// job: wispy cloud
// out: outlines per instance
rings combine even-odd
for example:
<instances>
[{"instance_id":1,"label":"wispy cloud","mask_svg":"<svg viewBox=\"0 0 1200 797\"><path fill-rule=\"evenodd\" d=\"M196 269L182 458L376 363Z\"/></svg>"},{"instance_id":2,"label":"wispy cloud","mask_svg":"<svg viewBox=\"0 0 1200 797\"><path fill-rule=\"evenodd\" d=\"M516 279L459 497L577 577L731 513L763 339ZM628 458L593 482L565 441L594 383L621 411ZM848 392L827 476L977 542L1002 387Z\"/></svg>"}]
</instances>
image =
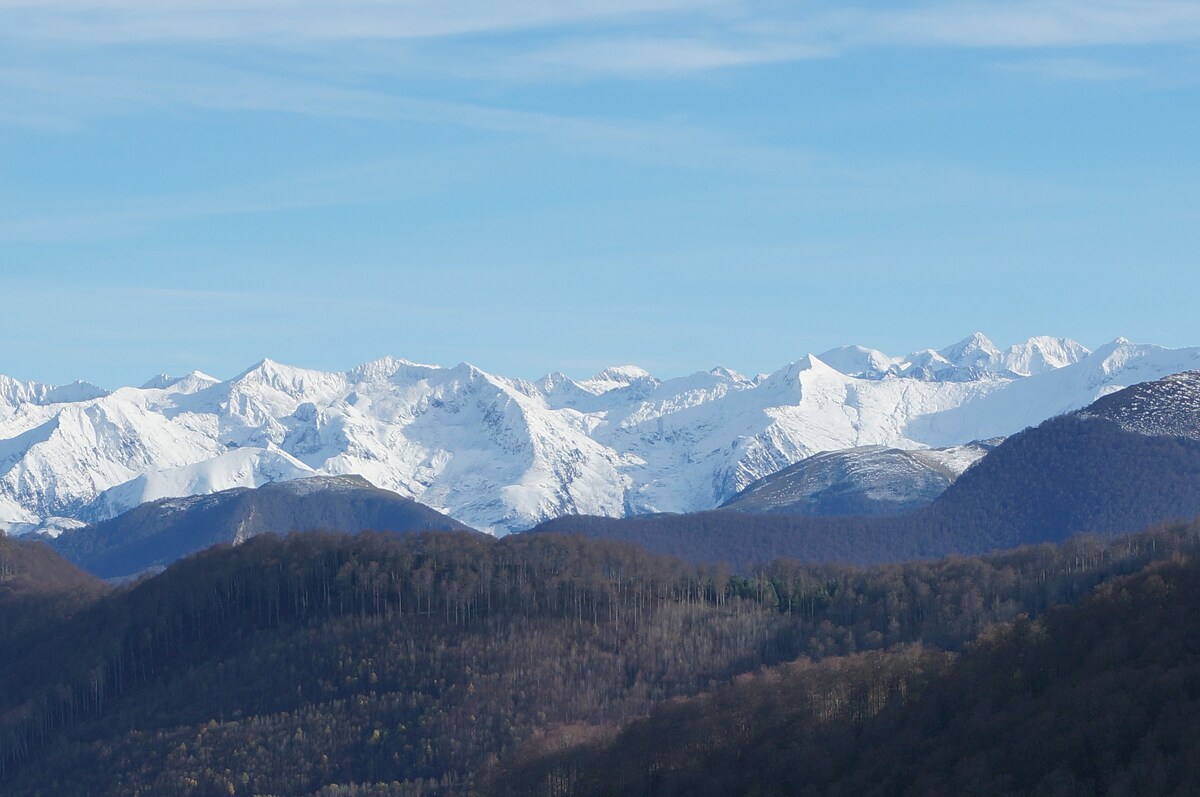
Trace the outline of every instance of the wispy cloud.
<instances>
[{"instance_id":1,"label":"wispy cloud","mask_svg":"<svg viewBox=\"0 0 1200 797\"><path fill-rule=\"evenodd\" d=\"M827 47L783 41L760 40L728 43L697 38L685 39L659 38L612 38L568 41L529 55L526 62L536 66L564 67L585 72L622 75L633 77L658 76L668 77L720 68L828 57L833 51Z\"/></svg>"},{"instance_id":2,"label":"wispy cloud","mask_svg":"<svg viewBox=\"0 0 1200 797\"><path fill-rule=\"evenodd\" d=\"M696 9L721 4L720 0L565 0L550 3L543 0L460 0L450 3L433 0L348 0L336 3L311 0L57 0L0 0L0 14L20 26L7 28L9 37L100 43L162 41L249 41L278 42L383 39L413 39L536 29L618 20L656 13Z\"/></svg>"},{"instance_id":3,"label":"wispy cloud","mask_svg":"<svg viewBox=\"0 0 1200 797\"><path fill-rule=\"evenodd\" d=\"M426 317L448 316L460 310L455 306L424 303L417 307L401 298L379 298L334 296L327 293L300 293L277 289L257 291L247 290L224 290L147 286L119 286L108 289L112 298L119 303L155 304L159 312L167 316L180 309L228 309L249 310L260 309L269 304L278 306L280 315L296 312L335 311L348 314L358 313L403 312Z\"/></svg>"},{"instance_id":4,"label":"wispy cloud","mask_svg":"<svg viewBox=\"0 0 1200 797\"><path fill-rule=\"evenodd\" d=\"M418 67L485 81L558 75L641 77L677 77L719 69L802 60L881 47L905 46L975 48L1083 48L1095 46L1200 41L1200 3L1189 0L953 0L868 6L822 2L782 5L764 0L521 0L466 0L450 3L433 0L346 0L337 4L312 0L0 0L0 40L63 46L177 44L332 50L339 46L366 42L407 43ZM454 45L443 47L437 42L454 38Z\"/></svg>"},{"instance_id":5,"label":"wispy cloud","mask_svg":"<svg viewBox=\"0 0 1200 797\"><path fill-rule=\"evenodd\" d=\"M809 165L805 152L738 141L721 134L680 123L578 116L469 103L433 100L228 71L205 72L185 80L63 74L30 70L0 70L0 89L16 87L42 96L60 94L66 106L99 106L109 112L120 105L174 106L233 111L270 111L336 117L369 118L440 127L456 127L522 138L535 138L567 151L662 168L768 174L793 173ZM20 202L21 210L9 212L0 222L0 243L125 239L179 221L228 216L241 216L375 203L431 194L473 177L462 172L452 156L424 155L420 169L403 156L206 191L158 195L90 203L86 197L71 197L72 209L35 210Z\"/></svg>"},{"instance_id":6,"label":"wispy cloud","mask_svg":"<svg viewBox=\"0 0 1200 797\"><path fill-rule=\"evenodd\" d=\"M379 160L336 168L317 169L290 176L231 185L217 189L143 196L90 198L85 196L70 196L70 207L33 208L13 202L0 224L0 243L36 243L52 241L106 241L136 237L161 226L182 221L229 216L241 216L369 204L397 195L396 176L408 173L406 159ZM409 192L432 190L423 182L411 178L405 185ZM441 173L443 181L453 181L454 175L448 170Z\"/></svg>"},{"instance_id":7,"label":"wispy cloud","mask_svg":"<svg viewBox=\"0 0 1200 797\"><path fill-rule=\"evenodd\" d=\"M81 319L93 325L86 336L88 340L145 340L146 330L135 325L125 326L111 324L113 309L168 331L169 337L184 340L202 330L204 338L235 337L251 330L274 337L300 333L314 334L309 323L301 319L331 312L348 315L398 313L425 318L442 318L462 311L453 305L424 302L416 305L401 298L374 298L298 292L277 288L257 290L225 290L121 284L79 286L64 284L51 287L14 285L11 290L21 306L2 321L12 330L37 326L49 316ZM236 311L239 322L232 330L209 322L213 313ZM0 352L16 346L21 337L0 336Z\"/></svg>"},{"instance_id":8,"label":"wispy cloud","mask_svg":"<svg viewBox=\"0 0 1200 797\"><path fill-rule=\"evenodd\" d=\"M1030 59L1003 63L996 68L1049 80L1111 81L1140 77L1140 71L1077 50L1093 46L1200 40L1200 3L1175 0L953 0L883 10L816 4L790 6L733 0L596 0L439 3L432 0L348 0L337 5L313 0L0 0L0 41L56 39L67 53L76 44L191 41L208 43L291 44L304 47L303 57L250 62L244 48L190 50L190 61L142 48L82 49L83 57L27 59L28 48L14 48L0 58L0 123L65 128L91 116L173 107L363 119L469 129L539 140L576 152L656 166L791 174L810 166L807 154L648 115L633 119L548 111L506 103L407 96L395 62L375 63L372 48L337 44L343 40L463 37L452 49L454 60L473 63L453 76L467 85L553 74L675 77L728 68L826 57L866 48L923 46L1029 50ZM271 212L369 202L396 196L376 187L365 191L358 177L324 175L289 184L246 186L209 194L166 196L73 212L9 214L0 223L0 242L128 237L179 219ZM417 45L411 59L436 70L447 60L447 52L426 41ZM461 96L489 96L489 92L455 90ZM512 36L536 28L537 36Z\"/></svg>"},{"instance_id":9,"label":"wispy cloud","mask_svg":"<svg viewBox=\"0 0 1200 797\"><path fill-rule=\"evenodd\" d=\"M1107 82L1128 80L1145 76L1146 70L1088 58L1035 58L1026 60L1000 63L993 67L999 71L1057 82L1066 81Z\"/></svg>"},{"instance_id":10,"label":"wispy cloud","mask_svg":"<svg viewBox=\"0 0 1200 797\"><path fill-rule=\"evenodd\" d=\"M204 67L196 71L166 70L167 77L134 77L127 74L83 74L54 70L0 69L0 93L6 87L24 92L45 103L47 97L59 96L59 113L110 113L122 110L122 106L183 107L230 111L276 112L318 116L388 120L436 126L447 126L532 137L599 155L653 165L708 169L773 170L800 167L805 161L803 153L740 145L719 134L681 124L644 119L619 119L557 113L468 102L411 97L387 91L343 86L306 78L267 75L250 71ZM235 202L221 207L242 207Z\"/></svg>"},{"instance_id":11,"label":"wispy cloud","mask_svg":"<svg viewBox=\"0 0 1200 797\"><path fill-rule=\"evenodd\" d=\"M142 75L134 76L118 65L114 71L83 71L66 68L48 69L0 69L0 88L27 92L44 104L51 97L62 98L75 111L82 114L108 112L134 106L183 106L232 111L282 112L307 115L368 118L386 116L394 113L394 101L383 93L315 81L226 68L165 68L161 76L154 76L154 70L144 70ZM11 119L20 120L25 114L20 112Z\"/></svg>"},{"instance_id":12,"label":"wispy cloud","mask_svg":"<svg viewBox=\"0 0 1200 797\"><path fill-rule=\"evenodd\" d=\"M915 8L864 13L860 19L863 39L921 45L939 45L961 47L1009 47L1013 48L1074 47L1180 42L1200 39L1200 4L1187 0L1007 0L1003 2L947 2Z\"/></svg>"}]
</instances>

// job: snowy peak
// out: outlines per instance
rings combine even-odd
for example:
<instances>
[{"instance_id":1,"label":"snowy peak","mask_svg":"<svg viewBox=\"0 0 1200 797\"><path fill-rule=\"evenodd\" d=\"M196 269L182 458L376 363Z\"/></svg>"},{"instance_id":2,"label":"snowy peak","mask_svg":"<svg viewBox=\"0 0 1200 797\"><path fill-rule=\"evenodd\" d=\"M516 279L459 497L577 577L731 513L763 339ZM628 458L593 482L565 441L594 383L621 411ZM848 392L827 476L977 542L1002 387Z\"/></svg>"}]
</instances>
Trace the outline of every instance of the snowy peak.
<instances>
[{"instance_id":1,"label":"snowy peak","mask_svg":"<svg viewBox=\"0 0 1200 797\"><path fill-rule=\"evenodd\" d=\"M535 383L535 387L544 395L577 394L581 389L577 383L561 371L555 371L543 377Z\"/></svg>"},{"instance_id":2,"label":"snowy peak","mask_svg":"<svg viewBox=\"0 0 1200 797\"><path fill-rule=\"evenodd\" d=\"M635 365L624 365L620 366L613 366L605 369L593 376L591 381L610 381L622 384L629 384L635 381L652 377L649 372Z\"/></svg>"},{"instance_id":3,"label":"snowy peak","mask_svg":"<svg viewBox=\"0 0 1200 797\"><path fill-rule=\"evenodd\" d=\"M895 372L902 359L891 357L878 350L856 345L850 345L831 349L819 355L819 359L840 372L849 376L868 379L878 379Z\"/></svg>"},{"instance_id":4,"label":"snowy peak","mask_svg":"<svg viewBox=\"0 0 1200 797\"><path fill-rule=\"evenodd\" d=\"M260 386L270 388L282 394L293 397L297 397L313 393L340 389L347 382L344 375L284 365L268 359L264 359L232 380L234 384L241 386Z\"/></svg>"},{"instance_id":5,"label":"snowy peak","mask_svg":"<svg viewBox=\"0 0 1200 797\"><path fill-rule=\"evenodd\" d=\"M809 353L772 374L762 381L764 385L770 384L778 388L789 388L793 386L800 385L805 378L811 378L823 375L837 379L846 375L827 364L825 361L813 354Z\"/></svg>"},{"instance_id":6,"label":"snowy peak","mask_svg":"<svg viewBox=\"0 0 1200 797\"><path fill-rule=\"evenodd\" d=\"M0 374L0 407L6 406L15 407L22 404L32 404L42 406L61 403L84 402L108 395L108 391L90 383L79 381L66 385L57 386L29 381L22 381Z\"/></svg>"},{"instance_id":7,"label":"snowy peak","mask_svg":"<svg viewBox=\"0 0 1200 797\"><path fill-rule=\"evenodd\" d=\"M388 356L364 363L346 372L345 377L351 384L376 383L390 380L413 381L428 377L434 373L443 370L440 366L423 364L401 358Z\"/></svg>"},{"instance_id":8,"label":"snowy peak","mask_svg":"<svg viewBox=\"0 0 1200 797\"><path fill-rule=\"evenodd\" d=\"M965 382L987 377L997 373L1006 374L1007 369L1000 365L1002 355L995 345L982 333L977 332L950 346L939 350L925 350L911 354L901 366L900 373L906 377L930 381L952 381Z\"/></svg>"},{"instance_id":9,"label":"snowy peak","mask_svg":"<svg viewBox=\"0 0 1200 797\"><path fill-rule=\"evenodd\" d=\"M1000 357L1000 350L982 333L976 332L959 342L938 352L944 360L958 367L973 368L985 368L993 364Z\"/></svg>"},{"instance_id":10,"label":"snowy peak","mask_svg":"<svg viewBox=\"0 0 1200 797\"><path fill-rule=\"evenodd\" d=\"M1094 364L1093 368L1098 374L1111 375L1132 367L1136 368L1139 361L1153 360L1165 356L1170 357L1173 351L1156 345L1136 344L1123 337L1119 338L1097 349L1091 359Z\"/></svg>"},{"instance_id":11,"label":"snowy peak","mask_svg":"<svg viewBox=\"0 0 1200 797\"><path fill-rule=\"evenodd\" d=\"M963 341L939 352L949 362L958 369L965 369L969 372L999 374L1009 376L1028 376L1058 369L1079 362L1091 353L1087 348L1070 339L1041 336L1031 338L1001 351L981 333L976 333Z\"/></svg>"},{"instance_id":12,"label":"snowy peak","mask_svg":"<svg viewBox=\"0 0 1200 797\"><path fill-rule=\"evenodd\" d=\"M141 386L140 390L162 390L185 394L191 394L218 384L222 381L200 371L196 370L184 376L177 377L164 374L160 374L149 380Z\"/></svg>"},{"instance_id":13,"label":"snowy peak","mask_svg":"<svg viewBox=\"0 0 1200 797\"><path fill-rule=\"evenodd\" d=\"M707 372L711 375L720 379L741 385L752 385L753 381L738 371L722 366L718 366Z\"/></svg>"},{"instance_id":14,"label":"snowy peak","mask_svg":"<svg viewBox=\"0 0 1200 797\"><path fill-rule=\"evenodd\" d=\"M1091 352L1085 347L1071 339L1040 336L1031 338L1023 343L1015 344L1002 353L1000 360L1006 370L1018 376L1029 376L1043 373L1072 365L1086 358Z\"/></svg>"},{"instance_id":15,"label":"snowy peak","mask_svg":"<svg viewBox=\"0 0 1200 797\"><path fill-rule=\"evenodd\" d=\"M904 357L894 357L878 350L858 345L838 347L825 352L819 358L842 373L857 378L879 380L890 376L925 381L971 381L983 378L1002 377L1006 378L1031 376L1071 365L1090 355L1089 350L1068 338L1034 337L1001 351L984 333L977 332L956 343L941 349L927 349L914 352Z\"/></svg>"},{"instance_id":16,"label":"snowy peak","mask_svg":"<svg viewBox=\"0 0 1200 797\"><path fill-rule=\"evenodd\" d=\"M162 373L151 378L141 385L139 389L145 390L156 389L167 389L176 383L182 377L174 377L168 374Z\"/></svg>"},{"instance_id":17,"label":"snowy peak","mask_svg":"<svg viewBox=\"0 0 1200 797\"><path fill-rule=\"evenodd\" d=\"M637 385L652 386L659 382L647 371L637 366L629 365L608 367L588 379L579 383L580 387L597 395Z\"/></svg>"}]
</instances>

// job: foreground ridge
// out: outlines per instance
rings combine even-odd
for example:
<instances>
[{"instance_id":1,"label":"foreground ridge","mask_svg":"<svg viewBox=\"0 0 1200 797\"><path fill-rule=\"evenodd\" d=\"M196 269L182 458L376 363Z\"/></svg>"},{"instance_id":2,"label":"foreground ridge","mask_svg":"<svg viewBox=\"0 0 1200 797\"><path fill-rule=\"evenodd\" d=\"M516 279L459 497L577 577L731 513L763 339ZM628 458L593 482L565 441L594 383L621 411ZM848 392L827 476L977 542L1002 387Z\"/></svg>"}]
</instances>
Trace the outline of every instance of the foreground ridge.
<instances>
[{"instance_id":1,"label":"foreground ridge","mask_svg":"<svg viewBox=\"0 0 1200 797\"><path fill-rule=\"evenodd\" d=\"M256 537L237 547L218 546L135 585L75 600L37 626L12 629L0 667L0 786L5 793L75 795L160 794L445 796L480 792L492 775L522 772L542 755L591 739L602 741L659 703L712 690L742 675L805 657L829 662L824 698L835 720L857 705L864 723L895 695L921 695L917 678L895 691L882 678L866 693L841 677L847 654L898 655L872 670L878 675L913 663L910 644L956 651L995 624L1044 617L1056 604L1080 602L1094 587L1200 551L1200 524L1175 524L1113 541L1086 538L987 556L863 569L778 562L747 576L648 554L631 546L563 537L514 535L503 539L453 532L409 536L309 534ZM63 569L63 564L27 559L17 566L34 573ZM697 738L738 743L744 736L701 732ZM0 615L21 609L0 592ZM0 539L0 550L34 543ZM77 590L74 576L60 581L63 590ZM784 699L777 708L802 708L804 703ZM1104 626L1074 622L1080 632Z\"/></svg>"}]
</instances>

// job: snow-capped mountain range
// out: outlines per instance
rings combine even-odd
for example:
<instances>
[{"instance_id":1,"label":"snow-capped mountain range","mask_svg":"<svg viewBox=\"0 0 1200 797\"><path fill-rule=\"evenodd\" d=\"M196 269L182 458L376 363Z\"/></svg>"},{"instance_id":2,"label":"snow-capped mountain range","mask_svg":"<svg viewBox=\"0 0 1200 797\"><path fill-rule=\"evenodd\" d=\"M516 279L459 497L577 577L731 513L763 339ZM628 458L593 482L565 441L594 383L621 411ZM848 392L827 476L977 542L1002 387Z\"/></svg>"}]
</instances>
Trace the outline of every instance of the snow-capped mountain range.
<instances>
[{"instance_id":1,"label":"snow-capped mountain range","mask_svg":"<svg viewBox=\"0 0 1200 797\"><path fill-rule=\"evenodd\" d=\"M178 378L159 376L141 387L106 391L85 383L54 387L0 377L0 523L14 531L106 519L146 501L323 474L359 474L374 484L416 499L475 528L505 534L563 514L619 515L713 508L752 482L816 453L872 445L915 450L1004 436L1132 384L1200 367L1200 348L1168 349L1119 339L1093 352L1068 339L1037 337L1002 351L978 333L952 346L899 358L854 345L804 357L773 373L750 378L724 368L661 381L636 366L614 367L581 382L557 372L535 382L492 375L468 364L442 368L387 357L341 373L301 369L265 360L226 382L197 372Z\"/></svg>"}]
</instances>

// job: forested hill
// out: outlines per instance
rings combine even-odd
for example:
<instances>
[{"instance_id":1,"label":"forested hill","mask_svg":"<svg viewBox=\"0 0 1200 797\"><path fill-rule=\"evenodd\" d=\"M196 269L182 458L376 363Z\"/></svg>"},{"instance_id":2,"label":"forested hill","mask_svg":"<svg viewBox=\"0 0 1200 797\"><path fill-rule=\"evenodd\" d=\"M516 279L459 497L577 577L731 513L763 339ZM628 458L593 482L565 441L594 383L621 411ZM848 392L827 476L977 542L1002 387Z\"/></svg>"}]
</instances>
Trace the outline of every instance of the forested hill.
<instances>
[{"instance_id":1,"label":"forested hill","mask_svg":"<svg viewBox=\"0 0 1200 797\"><path fill-rule=\"evenodd\" d=\"M39 542L10 538L0 534L0 643L6 656L14 656L14 646L21 645L20 636L31 631L38 631L73 614L108 592L109 588L98 579L76 568Z\"/></svg>"},{"instance_id":2,"label":"forested hill","mask_svg":"<svg viewBox=\"0 0 1200 797\"><path fill-rule=\"evenodd\" d=\"M668 698L696 695L748 672L807 655L818 659L919 643L956 649L990 625L1081 599L1094 585L1137 571L1149 562L1197 551L1200 525L1170 527L1113 542L1080 538L1061 547L1040 546L988 557L861 569L780 563L748 577L645 553L631 546L546 535L493 538L467 533L262 536L187 558L156 576L108 594L58 622L50 622L0 659L0 792L6 795L439 795L465 794L481 787L480 777L571 739L606 737Z\"/></svg>"},{"instance_id":3,"label":"forested hill","mask_svg":"<svg viewBox=\"0 0 1200 797\"><path fill-rule=\"evenodd\" d=\"M819 517L769 516L720 512L650 516L621 519L569 517L547 522L531 532L571 533L636 542L650 550L681 556L697 562L724 562L744 571L760 563L784 557L810 561L838 561L863 564L942 556L951 553L972 554L1032 543L1060 541L1075 533L1113 534L1133 531L1159 521L1200 516L1200 441L1184 437L1150 436L1126 430L1109 419L1065 415L1012 436L972 467L931 505L904 515L889 517Z\"/></svg>"},{"instance_id":4,"label":"forested hill","mask_svg":"<svg viewBox=\"0 0 1200 797\"><path fill-rule=\"evenodd\" d=\"M614 737L538 750L509 760L494 774L491 797L591 797L651 794L661 797L737 797L741 795L1160 795L1200 793L1200 566L1194 558L1150 565L1137 574L1100 587L1083 606L1058 608L1039 621L1024 618L989 630L959 657L919 646L778 667L699 699L662 705Z\"/></svg>"},{"instance_id":5,"label":"forested hill","mask_svg":"<svg viewBox=\"0 0 1200 797\"><path fill-rule=\"evenodd\" d=\"M49 543L66 558L102 578L126 577L166 565L217 543L239 542L259 534L325 529L352 533L365 530L404 532L434 530L469 530L463 524L415 501L376 487L358 476L322 476L269 484L256 488L237 488L201 496L165 499L143 504L110 520L61 534Z\"/></svg>"}]
</instances>

